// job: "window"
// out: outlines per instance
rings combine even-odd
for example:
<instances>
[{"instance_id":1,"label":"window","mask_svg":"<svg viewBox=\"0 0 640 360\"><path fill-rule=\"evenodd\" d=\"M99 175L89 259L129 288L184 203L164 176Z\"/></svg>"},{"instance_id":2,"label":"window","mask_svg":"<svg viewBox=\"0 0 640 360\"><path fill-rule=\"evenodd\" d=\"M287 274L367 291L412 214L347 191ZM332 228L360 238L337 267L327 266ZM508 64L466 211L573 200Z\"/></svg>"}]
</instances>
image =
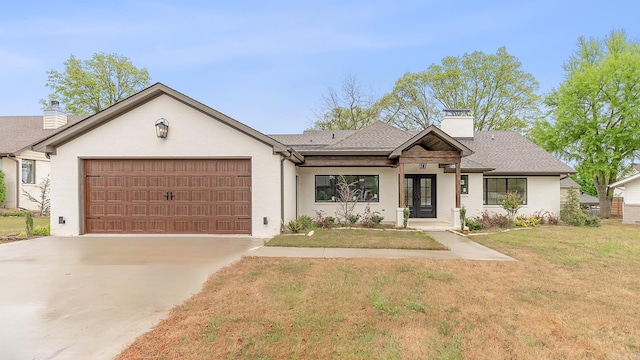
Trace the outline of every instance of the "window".
<instances>
[{"instance_id":1,"label":"window","mask_svg":"<svg viewBox=\"0 0 640 360\"><path fill-rule=\"evenodd\" d=\"M461 194L468 194L468 175L461 175Z\"/></svg>"},{"instance_id":2,"label":"window","mask_svg":"<svg viewBox=\"0 0 640 360\"><path fill-rule=\"evenodd\" d=\"M527 183L526 178L484 178L484 205L499 205L508 191L517 192L517 198L522 201L522 205L527 203Z\"/></svg>"},{"instance_id":3,"label":"window","mask_svg":"<svg viewBox=\"0 0 640 360\"><path fill-rule=\"evenodd\" d=\"M357 201L362 202L379 202L379 175L315 175L315 202L327 202L338 201L338 190L336 184L340 182L343 177L347 184L355 183L357 191Z\"/></svg>"},{"instance_id":4,"label":"window","mask_svg":"<svg viewBox=\"0 0 640 360\"><path fill-rule=\"evenodd\" d=\"M27 184L35 184L35 160L22 159L22 183Z\"/></svg>"}]
</instances>

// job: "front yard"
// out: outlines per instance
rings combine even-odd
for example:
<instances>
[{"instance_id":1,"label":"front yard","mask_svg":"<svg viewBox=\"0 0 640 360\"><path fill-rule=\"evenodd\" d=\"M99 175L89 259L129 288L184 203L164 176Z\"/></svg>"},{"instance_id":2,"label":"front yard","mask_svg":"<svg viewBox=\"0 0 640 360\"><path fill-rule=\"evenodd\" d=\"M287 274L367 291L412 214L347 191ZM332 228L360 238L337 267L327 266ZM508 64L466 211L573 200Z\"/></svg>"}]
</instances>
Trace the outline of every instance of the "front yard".
<instances>
[{"instance_id":1,"label":"front yard","mask_svg":"<svg viewBox=\"0 0 640 360\"><path fill-rule=\"evenodd\" d=\"M475 237L476 241L516 258L517 262L445 260L325 259L281 259L248 257L214 275L199 294L172 310L169 318L135 341L118 359L426 359L552 358L557 359L628 359L640 357L640 329L637 315L640 311L640 228L609 221L600 228L546 227Z\"/></svg>"},{"instance_id":2,"label":"front yard","mask_svg":"<svg viewBox=\"0 0 640 360\"><path fill-rule=\"evenodd\" d=\"M5 237L9 235L16 235L24 231L26 227L25 222L25 217L8 217L0 216L0 244L7 241L3 239ZM34 217L34 227L43 227L49 225L49 217Z\"/></svg>"}]
</instances>

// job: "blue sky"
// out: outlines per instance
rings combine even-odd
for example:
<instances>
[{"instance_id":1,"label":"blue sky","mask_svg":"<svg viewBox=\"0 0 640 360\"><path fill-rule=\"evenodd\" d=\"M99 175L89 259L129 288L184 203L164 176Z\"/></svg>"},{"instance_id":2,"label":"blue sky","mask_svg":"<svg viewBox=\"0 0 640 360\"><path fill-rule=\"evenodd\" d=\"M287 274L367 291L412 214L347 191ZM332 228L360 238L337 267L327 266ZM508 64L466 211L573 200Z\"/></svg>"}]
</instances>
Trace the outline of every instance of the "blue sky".
<instances>
[{"instance_id":1,"label":"blue sky","mask_svg":"<svg viewBox=\"0 0 640 360\"><path fill-rule=\"evenodd\" d=\"M363 85L376 95L387 93L404 73L421 71L447 56L457 56L477 50L493 54L501 45L521 61L523 69L533 74L540 84L541 94L555 87L563 80L562 65L574 50L579 36L603 38L611 29L626 29L630 38L640 38L640 4L636 1L548 1L388 1L243 1L225 2L203 1L7 1L0 12L0 115L41 115L39 99L45 98L50 90L44 87L47 69L63 70L63 63L72 54L83 60L98 52L115 53L129 57L136 66L147 68L154 82L161 82L266 134L301 132L314 121L313 110L321 108L321 98L329 86L337 87L347 74L355 74Z\"/></svg>"}]
</instances>

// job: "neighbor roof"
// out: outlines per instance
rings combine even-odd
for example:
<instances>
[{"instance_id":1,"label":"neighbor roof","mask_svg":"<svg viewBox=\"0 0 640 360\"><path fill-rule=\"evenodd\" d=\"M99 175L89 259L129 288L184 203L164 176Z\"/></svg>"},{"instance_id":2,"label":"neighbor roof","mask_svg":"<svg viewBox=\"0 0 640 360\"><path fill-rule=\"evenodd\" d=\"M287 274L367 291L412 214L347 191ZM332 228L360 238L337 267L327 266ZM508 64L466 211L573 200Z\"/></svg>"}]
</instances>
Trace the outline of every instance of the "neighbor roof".
<instances>
[{"instance_id":1,"label":"neighbor roof","mask_svg":"<svg viewBox=\"0 0 640 360\"><path fill-rule=\"evenodd\" d=\"M27 148L31 145L68 127L87 117L86 115L76 115L67 117L67 124L57 129L43 129L43 115L39 116L0 116L0 155L15 155Z\"/></svg>"},{"instance_id":2,"label":"neighbor roof","mask_svg":"<svg viewBox=\"0 0 640 360\"><path fill-rule=\"evenodd\" d=\"M571 178L567 176L563 178L561 178L560 183L560 188L571 188L580 189L581 187L578 183Z\"/></svg>"},{"instance_id":3,"label":"neighbor roof","mask_svg":"<svg viewBox=\"0 0 640 360\"><path fill-rule=\"evenodd\" d=\"M469 155L462 158L461 167L463 171L472 172L484 172L488 175L551 175L575 173L574 170L520 134L510 131L475 131L473 139L454 139L443 133L449 141ZM297 150L303 155L356 155L369 154L390 155L420 134L426 132L405 131L379 121L358 131L350 130L343 131L337 130L316 130L306 131L302 134L288 135L269 135L273 138ZM430 132L440 134L442 130L433 127Z\"/></svg>"},{"instance_id":4,"label":"neighbor roof","mask_svg":"<svg viewBox=\"0 0 640 360\"><path fill-rule=\"evenodd\" d=\"M635 180L639 178L640 178L640 173L633 175L621 180L611 184L607 187L612 188L621 187L621 186L626 184L627 183Z\"/></svg>"}]
</instances>

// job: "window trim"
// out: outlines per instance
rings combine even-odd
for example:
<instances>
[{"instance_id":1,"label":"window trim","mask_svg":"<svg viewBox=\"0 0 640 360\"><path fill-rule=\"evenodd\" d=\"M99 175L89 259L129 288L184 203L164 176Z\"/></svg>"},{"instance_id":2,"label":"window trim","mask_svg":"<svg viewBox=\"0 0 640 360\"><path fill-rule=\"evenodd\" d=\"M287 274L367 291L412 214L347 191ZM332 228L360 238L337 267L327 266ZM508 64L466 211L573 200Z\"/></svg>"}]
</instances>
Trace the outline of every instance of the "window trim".
<instances>
[{"instance_id":1,"label":"window trim","mask_svg":"<svg viewBox=\"0 0 640 360\"><path fill-rule=\"evenodd\" d=\"M509 186L509 181L514 179L519 180L524 180L524 189L523 200L522 205L527 205L528 201L528 177L485 177L483 183L483 206L492 206L501 205L498 203L489 203L488 194L489 193L488 188L488 180L503 180L506 182L504 183L505 193L510 191Z\"/></svg>"},{"instance_id":2,"label":"window trim","mask_svg":"<svg viewBox=\"0 0 640 360\"><path fill-rule=\"evenodd\" d=\"M21 183L24 184L35 184L36 182L36 160L30 159L21 159ZM26 181L30 178L29 177L25 177L25 165L28 163L32 164L31 165L31 173L32 171L31 181Z\"/></svg>"},{"instance_id":3,"label":"window trim","mask_svg":"<svg viewBox=\"0 0 640 360\"><path fill-rule=\"evenodd\" d=\"M340 177L340 176L361 178L368 177L375 177L375 186L377 186L377 194L373 194L374 198L366 199L358 199L357 202L360 203L365 203L369 202L378 203L380 202L380 174L358 174L354 175L348 174L341 174L337 175L331 174L314 174L314 203L327 203L338 202L337 196L333 195L332 198L334 199L320 200L318 198L318 177L329 177L329 186L323 186L323 188L330 188L335 195L337 191L335 184L337 181L332 185L331 182L331 177L336 178Z\"/></svg>"},{"instance_id":4,"label":"window trim","mask_svg":"<svg viewBox=\"0 0 640 360\"><path fill-rule=\"evenodd\" d=\"M461 174L461 178L460 180L461 182L460 187L461 191L461 195L468 195L469 193L469 175L467 174ZM465 180L466 186L463 186L463 179ZM466 190L466 191L464 190L465 188Z\"/></svg>"}]
</instances>

